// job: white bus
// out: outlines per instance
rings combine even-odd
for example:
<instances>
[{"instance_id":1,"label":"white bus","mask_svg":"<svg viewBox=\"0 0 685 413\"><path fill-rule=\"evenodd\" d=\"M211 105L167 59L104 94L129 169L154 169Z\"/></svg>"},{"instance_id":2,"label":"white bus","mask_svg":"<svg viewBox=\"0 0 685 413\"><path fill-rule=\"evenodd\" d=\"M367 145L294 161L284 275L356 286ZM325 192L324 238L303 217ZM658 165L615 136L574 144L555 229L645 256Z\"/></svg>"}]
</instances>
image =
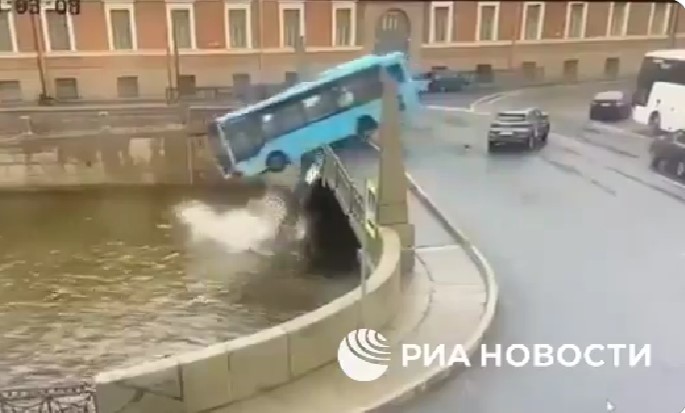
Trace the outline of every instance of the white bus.
<instances>
[{"instance_id":1,"label":"white bus","mask_svg":"<svg viewBox=\"0 0 685 413\"><path fill-rule=\"evenodd\" d=\"M652 133L656 135L662 132L674 132L685 128L685 49L670 49L653 51L645 55L637 80L636 90L633 96L633 120L641 124L649 126Z\"/></svg>"}]
</instances>

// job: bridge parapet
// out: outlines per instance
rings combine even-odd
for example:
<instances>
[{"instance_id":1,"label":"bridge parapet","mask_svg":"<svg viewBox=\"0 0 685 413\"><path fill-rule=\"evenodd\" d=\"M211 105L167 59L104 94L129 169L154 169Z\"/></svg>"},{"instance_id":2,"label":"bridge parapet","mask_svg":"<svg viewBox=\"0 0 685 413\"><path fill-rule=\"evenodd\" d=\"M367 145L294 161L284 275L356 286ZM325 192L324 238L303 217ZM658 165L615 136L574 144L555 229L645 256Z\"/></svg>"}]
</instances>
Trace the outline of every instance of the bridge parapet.
<instances>
[{"instance_id":1,"label":"bridge parapet","mask_svg":"<svg viewBox=\"0 0 685 413\"><path fill-rule=\"evenodd\" d=\"M327 187L333 191L343 211L347 214L350 219L352 228L360 241L365 234L365 229L363 224L365 207L363 196L356 186L354 181L345 168L341 160L330 147L326 146L323 151L323 161L320 174L322 181Z\"/></svg>"}]
</instances>

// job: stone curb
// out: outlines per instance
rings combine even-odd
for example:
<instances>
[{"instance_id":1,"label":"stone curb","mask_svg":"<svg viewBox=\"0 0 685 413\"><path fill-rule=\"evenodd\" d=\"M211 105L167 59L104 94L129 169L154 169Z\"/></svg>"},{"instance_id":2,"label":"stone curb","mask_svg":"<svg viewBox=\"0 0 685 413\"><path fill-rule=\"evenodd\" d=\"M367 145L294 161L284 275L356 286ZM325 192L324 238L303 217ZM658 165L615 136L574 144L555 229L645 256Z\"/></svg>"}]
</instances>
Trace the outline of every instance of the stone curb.
<instances>
[{"instance_id":1,"label":"stone curb","mask_svg":"<svg viewBox=\"0 0 685 413\"><path fill-rule=\"evenodd\" d=\"M410 174L406 173L410 189L419 200L435 217L446 231L462 246L469 257L478 268L481 276L486 286L487 297L483 314L476 329L463 345L470 359L477 352L494 319L499 294L497 281L493 270L486 258L458 227L450 222L434 203L430 199L426 192L419 186ZM420 377L413 382L386 396L372 407L363 410L369 412L384 412L391 411L415 397L441 384L446 380L464 368L462 364L458 363L450 366L441 366L436 368ZM373 144L374 149L379 150L377 146Z\"/></svg>"},{"instance_id":2,"label":"stone curb","mask_svg":"<svg viewBox=\"0 0 685 413\"><path fill-rule=\"evenodd\" d=\"M343 295L314 310L272 327L227 341L180 353L167 358L152 360L128 367L107 370L97 374L95 378L97 409L101 413L170 412L209 412L257 397L266 390L286 385L336 360L339 341L360 325L360 287L358 286ZM400 237L395 231L381 226L382 252L375 269L368 278L364 305L376 311L367 313L365 321L367 328L380 329L393 319L401 299L400 280ZM336 346L329 346L332 340Z\"/></svg>"},{"instance_id":3,"label":"stone curb","mask_svg":"<svg viewBox=\"0 0 685 413\"><path fill-rule=\"evenodd\" d=\"M500 92L505 92L517 90L533 89L557 86L575 86L591 84L608 84L621 83L632 79L637 75L633 75L629 76L622 76L615 79L601 79L594 78L582 79L572 82L560 80L552 80L535 83L512 85L495 85L483 87L478 87L471 89L466 89L465 92L491 92L495 93Z\"/></svg>"}]
</instances>

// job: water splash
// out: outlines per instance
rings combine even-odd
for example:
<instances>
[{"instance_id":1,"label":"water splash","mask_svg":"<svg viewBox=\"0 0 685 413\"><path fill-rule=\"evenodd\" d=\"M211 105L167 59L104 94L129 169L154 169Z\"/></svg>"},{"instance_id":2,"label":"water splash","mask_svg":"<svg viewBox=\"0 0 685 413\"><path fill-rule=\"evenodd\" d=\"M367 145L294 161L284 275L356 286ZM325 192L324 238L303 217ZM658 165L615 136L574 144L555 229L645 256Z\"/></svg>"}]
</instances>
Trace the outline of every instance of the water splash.
<instances>
[{"instance_id":1,"label":"water splash","mask_svg":"<svg viewBox=\"0 0 685 413\"><path fill-rule=\"evenodd\" d=\"M178 206L176 212L178 219L189 227L192 242L200 242L206 240L215 242L229 253L255 252L261 255L270 255L274 253L271 245L278 235L282 224L288 213L287 206L284 200L273 194L267 194L259 199L249 201L246 207L222 212L218 212L200 201L192 201Z\"/></svg>"}]
</instances>

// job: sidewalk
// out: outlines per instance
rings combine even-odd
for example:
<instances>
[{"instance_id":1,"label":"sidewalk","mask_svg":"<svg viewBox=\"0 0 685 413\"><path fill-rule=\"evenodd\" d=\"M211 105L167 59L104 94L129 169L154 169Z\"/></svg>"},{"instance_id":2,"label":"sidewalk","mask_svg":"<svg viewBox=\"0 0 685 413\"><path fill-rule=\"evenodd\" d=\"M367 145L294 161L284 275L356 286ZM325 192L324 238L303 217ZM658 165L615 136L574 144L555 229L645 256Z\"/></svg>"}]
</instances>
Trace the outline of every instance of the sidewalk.
<instances>
[{"instance_id":1,"label":"sidewalk","mask_svg":"<svg viewBox=\"0 0 685 413\"><path fill-rule=\"evenodd\" d=\"M388 372L375 382L355 382L344 375L335 361L307 375L296 381L261 394L257 397L223 407L213 411L224 413L272 413L295 412L299 413L379 411L392 410L392 406L426 387L426 383L436 378L445 378L450 369L437 367L424 367L420 361L405 368L401 366L401 343L461 345L468 349L475 349L492 317L487 295L487 287L483 277L462 246L457 244L450 233L441 226L423 202L415 194L410 194L410 219L416 226L417 245L422 245L417 251L415 273L403 277L403 304L400 312L390 327L383 332L391 344L392 360ZM446 245L445 240L452 240Z\"/></svg>"}]
</instances>

